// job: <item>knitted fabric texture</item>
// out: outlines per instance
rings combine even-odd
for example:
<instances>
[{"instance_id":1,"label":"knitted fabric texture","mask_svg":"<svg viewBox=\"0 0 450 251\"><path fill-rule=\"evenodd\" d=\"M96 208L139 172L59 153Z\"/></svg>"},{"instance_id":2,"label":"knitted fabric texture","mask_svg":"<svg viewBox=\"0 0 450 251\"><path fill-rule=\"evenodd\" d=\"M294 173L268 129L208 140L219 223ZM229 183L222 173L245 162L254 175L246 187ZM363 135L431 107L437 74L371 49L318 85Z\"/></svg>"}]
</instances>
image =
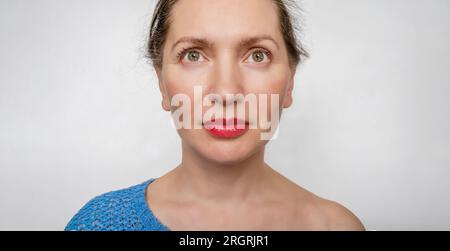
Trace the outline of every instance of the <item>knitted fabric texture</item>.
<instances>
[{"instance_id":1,"label":"knitted fabric texture","mask_svg":"<svg viewBox=\"0 0 450 251\"><path fill-rule=\"evenodd\" d=\"M65 231L170 231L170 229L159 221L154 215L148 206L146 198L146 190L148 185L156 179L151 179L140 184L123 189L109 192L98 196L87 202L72 218L65 228Z\"/></svg>"}]
</instances>

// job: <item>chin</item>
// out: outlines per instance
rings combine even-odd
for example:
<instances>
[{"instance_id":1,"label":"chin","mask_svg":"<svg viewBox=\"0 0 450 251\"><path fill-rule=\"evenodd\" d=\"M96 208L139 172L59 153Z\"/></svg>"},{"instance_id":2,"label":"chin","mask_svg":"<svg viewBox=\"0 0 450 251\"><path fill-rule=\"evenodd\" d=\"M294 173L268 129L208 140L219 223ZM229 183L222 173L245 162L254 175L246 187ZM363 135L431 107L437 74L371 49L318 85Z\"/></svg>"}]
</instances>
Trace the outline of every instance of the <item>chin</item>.
<instances>
[{"instance_id":1,"label":"chin","mask_svg":"<svg viewBox=\"0 0 450 251\"><path fill-rule=\"evenodd\" d=\"M213 146L205 149L199 149L199 151L198 151L202 156L204 158L216 163L226 165L231 165L239 163L249 158L252 154L252 153L251 149L244 149L239 151L233 149L229 149L225 147L217 147Z\"/></svg>"},{"instance_id":2,"label":"chin","mask_svg":"<svg viewBox=\"0 0 450 251\"><path fill-rule=\"evenodd\" d=\"M244 161L250 157L264 146L266 142L259 140L259 133L250 130L245 134L233 139L222 139L214 137L203 131L189 135L184 135L185 142L198 154L202 157L212 162L219 163L225 165L233 165Z\"/></svg>"}]
</instances>

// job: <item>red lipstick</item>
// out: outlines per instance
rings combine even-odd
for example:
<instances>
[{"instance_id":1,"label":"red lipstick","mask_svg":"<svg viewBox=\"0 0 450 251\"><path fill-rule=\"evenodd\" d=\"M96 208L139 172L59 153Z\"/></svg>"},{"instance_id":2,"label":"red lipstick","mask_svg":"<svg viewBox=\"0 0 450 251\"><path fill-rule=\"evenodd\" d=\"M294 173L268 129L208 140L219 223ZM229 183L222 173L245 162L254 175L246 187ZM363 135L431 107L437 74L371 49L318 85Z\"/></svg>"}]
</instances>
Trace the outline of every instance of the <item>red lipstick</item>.
<instances>
[{"instance_id":1,"label":"red lipstick","mask_svg":"<svg viewBox=\"0 0 450 251\"><path fill-rule=\"evenodd\" d=\"M249 122L244 121L237 118L230 118L228 119L224 118L212 119L212 120L204 123L204 128L212 135L221 138L235 138L245 133L248 129Z\"/></svg>"}]
</instances>

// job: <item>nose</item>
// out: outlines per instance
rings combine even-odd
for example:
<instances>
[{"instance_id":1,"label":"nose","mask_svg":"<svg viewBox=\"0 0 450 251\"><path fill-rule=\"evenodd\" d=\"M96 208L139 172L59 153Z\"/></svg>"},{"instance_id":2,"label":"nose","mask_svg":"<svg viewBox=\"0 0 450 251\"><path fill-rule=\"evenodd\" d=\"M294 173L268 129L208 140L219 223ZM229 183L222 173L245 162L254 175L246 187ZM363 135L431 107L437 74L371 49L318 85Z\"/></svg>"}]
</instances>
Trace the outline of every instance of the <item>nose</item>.
<instances>
[{"instance_id":1,"label":"nose","mask_svg":"<svg viewBox=\"0 0 450 251\"><path fill-rule=\"evenodd\" d=\"M217 58L211 70L211 74L209 78L208 84L206 88L206 94L214 94L207 97L212 101L217 102L221 99L223 106L241 102L241 95L235 95L238 94L243 94L242 74L241 73L238 62L236 62L232 57L230 53Z\"/></svg>"}]
</instances>

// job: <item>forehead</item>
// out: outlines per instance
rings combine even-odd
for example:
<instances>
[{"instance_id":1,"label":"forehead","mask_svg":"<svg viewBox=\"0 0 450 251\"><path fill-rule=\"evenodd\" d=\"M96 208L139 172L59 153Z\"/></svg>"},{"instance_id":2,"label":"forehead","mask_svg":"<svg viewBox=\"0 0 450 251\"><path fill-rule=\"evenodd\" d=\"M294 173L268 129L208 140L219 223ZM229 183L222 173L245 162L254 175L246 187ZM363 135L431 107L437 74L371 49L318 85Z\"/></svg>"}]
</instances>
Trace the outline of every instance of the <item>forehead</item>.
<instances>
[{"instance_id":1,"label":"forehead","mask_svg":"<svg viewBox=\"0 0 450 251\"><path fill-rule=\"evenodd\" d=\"M272 0L179 0L175 5L171 13L171 23L167 39L173 41L180 37L187 36L201 36L210 38L216 41L221 41L225 42L245 36L263 34L267 34L273 36L276 40L281 38L277 8Z\"/></svg>"}]
</instances>

